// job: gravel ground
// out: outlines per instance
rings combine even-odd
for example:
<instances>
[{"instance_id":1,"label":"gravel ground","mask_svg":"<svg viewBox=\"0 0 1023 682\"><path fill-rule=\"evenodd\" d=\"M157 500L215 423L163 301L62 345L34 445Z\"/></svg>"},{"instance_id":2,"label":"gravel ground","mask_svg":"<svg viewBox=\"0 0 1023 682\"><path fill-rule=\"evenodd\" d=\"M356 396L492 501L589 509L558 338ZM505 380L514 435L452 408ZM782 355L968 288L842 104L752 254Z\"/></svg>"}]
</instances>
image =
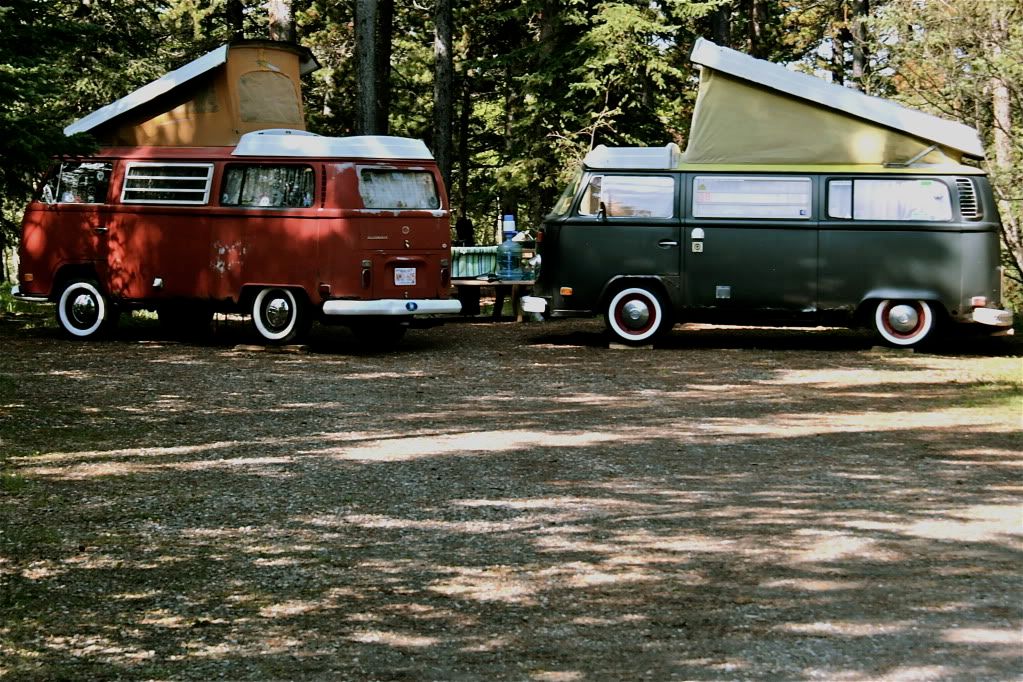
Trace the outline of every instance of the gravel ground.
<instances>
[{"instance_id":1,"label":"gravel ground","mask_svg":"<svg viewBox=\"0 0 1023 682\"><path fill-rule=\"evenodd\" d=\"M1023 680L1021 554L1023 421L1021 339L957 339L927 352L881 351L866 334L835 330L678 329L657 349L608 349L601 322L453 324L411 332L394 354L361 353L344 330L319 328L305 349L257 350L243 324L223 321L206 343L174 343L143 320L104 342L63 341L48 318L0 317L0 474L0 679L299 680Z\"/></svg>"}]
</instances>

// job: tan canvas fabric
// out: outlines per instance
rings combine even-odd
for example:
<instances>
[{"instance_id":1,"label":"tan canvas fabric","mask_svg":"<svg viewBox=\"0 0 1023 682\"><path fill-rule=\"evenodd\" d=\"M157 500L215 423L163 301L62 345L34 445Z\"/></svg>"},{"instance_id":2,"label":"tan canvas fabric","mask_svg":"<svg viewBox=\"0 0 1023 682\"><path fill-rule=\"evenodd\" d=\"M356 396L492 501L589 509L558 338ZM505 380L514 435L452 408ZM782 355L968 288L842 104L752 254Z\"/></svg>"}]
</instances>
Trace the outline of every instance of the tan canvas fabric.
<instances>
[{"instance_id":1,"label":"tan canvas fabric","mask_svg":"<svg viewBox=\"0 0 1023 682\"><path fill-rule=\"evenodd\" d=\"M703 66L688 145L683 157L684 163L818 164L877 164L905 162L929 147L931 143L746 82L735 79ZM928 153L919 163L961 162L961 154L948 148Z\"/></svg>"},{"instance_id":2,"label":"tan canvas fabric","mask_svg":"<svg viewBox=\"0 0 1023 682\"><path fill-rule=\"evenodd\" d=\"M134 146L234 146L245 133L268 128L283 127L304 130L305 126L300 87L300 56L293 50L260 45L230 47L225 64L134 110L130 116L120 117L92 131L103 144Z\"/></svg>"}]
</instances>

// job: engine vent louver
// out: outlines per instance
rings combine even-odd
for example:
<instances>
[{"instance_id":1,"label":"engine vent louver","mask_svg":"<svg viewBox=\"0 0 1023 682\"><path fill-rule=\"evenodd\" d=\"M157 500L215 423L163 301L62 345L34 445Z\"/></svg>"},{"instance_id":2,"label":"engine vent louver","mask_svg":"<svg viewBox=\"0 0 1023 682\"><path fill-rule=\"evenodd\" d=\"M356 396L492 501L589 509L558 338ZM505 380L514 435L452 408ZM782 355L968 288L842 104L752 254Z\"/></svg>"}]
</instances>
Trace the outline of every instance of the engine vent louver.
<instances>
[{"instance_id":1,"label":"engine vent louver","mask_svg":"<svg viewBox=\"0 0 1023 682\"><path fill-rule=\"evenodd\" d=\"M981 214L975 189L972 181L967 178L959 178L955 181L958 187L960 203L960 210L963 219L979 219Z\"/></svg>"}]
</instances>

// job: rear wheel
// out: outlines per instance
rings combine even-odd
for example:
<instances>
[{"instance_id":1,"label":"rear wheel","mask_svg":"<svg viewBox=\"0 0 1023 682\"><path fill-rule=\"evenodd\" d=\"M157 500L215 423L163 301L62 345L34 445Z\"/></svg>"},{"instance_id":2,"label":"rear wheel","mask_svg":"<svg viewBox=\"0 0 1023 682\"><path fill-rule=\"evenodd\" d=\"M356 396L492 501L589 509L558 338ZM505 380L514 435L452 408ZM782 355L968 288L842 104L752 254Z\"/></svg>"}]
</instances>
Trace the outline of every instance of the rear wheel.
<instances>
[{"instance_id":1,"label":"rear wheel","mask_svg":"<svg viewBox=\"0 0 1023 682\"><path fill-rule=\"evenodd\" d=\"M884 342L893 346L908 347L917 345L930 337L935 325L935 316L934 311L928 302L920 300L883 300L878 303L874 314L875 330Z\"/></svg>"},{"instance_id":2,"label":"rear wheel","mask_svg":"<svg viewBox=\"0 0 1023 682\"><path fill-rule=\"evenodd\" d=\"M669 316L661 299L655 292L643 287L630 287L620 291L609 301L605 313L605 319L608 327L614 337L621 342L632 345L651 343L658 337L669 331L672 325Z\"/></svg>"},{"instance_id":3,"label":"rear wheel","mask_svg":"<svg viewBox=\"0 0 1023 682\"><path fill-rule=\"evenodd\" d=\"M254 299L251 310L252 322L258 334L266 341L273 344L283 344L299 340L307 333L311 322L311 318L303 301L288 289L277 287L262 288Z\"/></svg>"},{"instance_id":4,"label":"rear wheel","mask_svg":"<svg viewBox=\"0 0 1023 682\"><path fill-rule=\"evenodd\" d=\"M109 300L101 291L97 283L91 280L75 280L66 285L59 299L57 309L57 321L64 333L71 337L83 339L95 337L110 329L116 322L117 314Z\"/></svg>"}]
</instances>

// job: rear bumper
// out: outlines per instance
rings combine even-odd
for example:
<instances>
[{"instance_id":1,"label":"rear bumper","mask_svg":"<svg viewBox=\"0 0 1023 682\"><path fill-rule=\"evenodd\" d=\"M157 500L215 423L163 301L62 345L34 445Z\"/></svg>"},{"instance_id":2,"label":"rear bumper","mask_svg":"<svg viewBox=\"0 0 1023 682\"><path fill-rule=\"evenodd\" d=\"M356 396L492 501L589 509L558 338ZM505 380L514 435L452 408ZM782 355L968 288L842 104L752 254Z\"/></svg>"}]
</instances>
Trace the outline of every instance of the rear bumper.
<instances>
[{"instance_id":1,"label":"rear bumper","mask_svg":"<svg viewBox=\"0 0 1023 682\"><path fill-rule=\"evenodd\" d=\"M26 294L21 293L19 284L12 287L11 293L14 298L21 301L37 303L45 303L49 302L48 297L40 295Z\"/></svg>"},{"instance_id":2,"label":"rear bumper","mask_svg":"<svg viewBox=\"0 0 1023 682\"><path fill-rule=\"evenodd\" d=\"M965 322L971 322L993 327L1012 328L1014 321L1014 316L1013 311L990 308L977 308L960 319Z\"/></svg>"},{"instance_id":3,"label":"rear bumper","mask_svg":"<svg viewBox=\"0 0 1023 682\"><path fill-rule=\"evenodd\" d=\"M522 311L532 313L538 313L543 314L547 312L548 304L547 299L534 296L522 296L520 299L520 307Z\"/></svg>"},{"instance_id":4,"label":"rear bumper","mask_svg":"<svg viewBox=\"0 0 1023 682\"><path fill-rule=\"evenodd\" d=\"M456 299L382 299L378 300L333 300L325 302L322 307L323 314L333 316L411 316L429 314L457 314L461 312L461 303Z\"/></svg>"}]
</instances>

